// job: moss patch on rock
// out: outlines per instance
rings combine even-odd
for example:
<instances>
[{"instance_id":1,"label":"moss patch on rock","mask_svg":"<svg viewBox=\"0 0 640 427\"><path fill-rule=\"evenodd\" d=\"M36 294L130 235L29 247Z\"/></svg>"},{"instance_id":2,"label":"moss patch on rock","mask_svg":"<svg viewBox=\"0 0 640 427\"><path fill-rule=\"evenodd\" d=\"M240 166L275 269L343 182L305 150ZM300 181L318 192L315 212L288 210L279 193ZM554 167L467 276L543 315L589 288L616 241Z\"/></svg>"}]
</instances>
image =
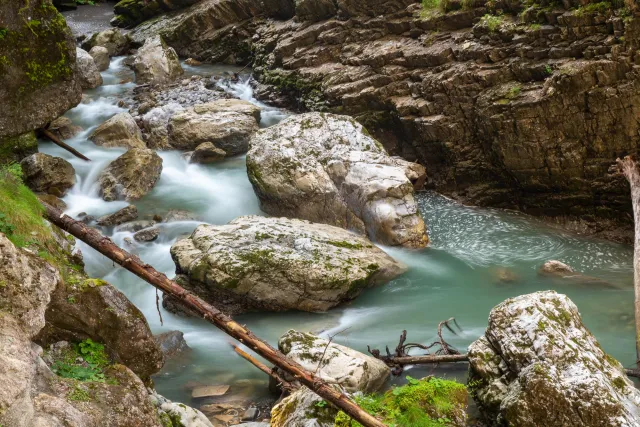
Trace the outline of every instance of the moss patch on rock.
<instances>
[{"instance_id":1,"label":"moss patch on rock","mask_svg":"<svg viewBox=\"0 0 640 427\"><path fill-rule=\"evenodd\" d=\"M466 418L467 390L465 386L457 382L430 377L419 380L407 376L408 384L393 389L384 394L373 394L356 396L355 400L363 409L389 426L435 427L464 425ZM360 423L351 419L347 414L341 411L335 418L334 427L361 427Z\"/></svg>"}]
</instances>

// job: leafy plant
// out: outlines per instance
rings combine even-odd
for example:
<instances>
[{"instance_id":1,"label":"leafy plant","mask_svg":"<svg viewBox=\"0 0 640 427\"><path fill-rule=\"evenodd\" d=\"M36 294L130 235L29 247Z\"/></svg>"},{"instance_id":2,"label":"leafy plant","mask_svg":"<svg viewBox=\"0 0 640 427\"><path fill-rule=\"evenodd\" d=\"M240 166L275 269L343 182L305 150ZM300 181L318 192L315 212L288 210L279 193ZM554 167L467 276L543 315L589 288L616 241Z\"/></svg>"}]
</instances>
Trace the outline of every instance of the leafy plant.
<instances>
[{"instance_id":1,"label":"leafy plant","mask_svg":"<svg viewBox=\"0 0 640 427\"><path fill-rule=\"evenodd\" d=\"M547 64L545 67L545 72L549 75L553 74L553 70L551 66Z\"/></svg>"},{"instance_id":2,"label":"leafy plant","mask_svg":"<svg viewBox=\"0 0 640 427\"><path fill-rule=\"evenodd\" d=\"M504 17L489 14L485 14L481 19L480 23L488 28L491 33L495 32L499 29L503 22Z\"/></svg>"},{"instance_id":3,"label":"leafy plant","mask_svg":"<svg viewBox=\"0 0 640 427\"><path fill-rule=\"evenodd\" d=\"M52 366L52 371L59 376L85 382L87 381L100 382L105 382L104 368L110 364L109 359L104 350L104 346L89 339L87 339L68 349L60 359L55 361Z\"/></svg>"},{"instance_id":4,"label":"leafy plant","mask_svg":"<svg viewBox=\"0 0 640 427\"><path fill-rule=\"evenodd\" d=\"M5 213L0 212L0 232L4 233L5 235L10 236L12 235L15 229L14 225L10 223L8 218Z\"/></svg>"}]
</instances>

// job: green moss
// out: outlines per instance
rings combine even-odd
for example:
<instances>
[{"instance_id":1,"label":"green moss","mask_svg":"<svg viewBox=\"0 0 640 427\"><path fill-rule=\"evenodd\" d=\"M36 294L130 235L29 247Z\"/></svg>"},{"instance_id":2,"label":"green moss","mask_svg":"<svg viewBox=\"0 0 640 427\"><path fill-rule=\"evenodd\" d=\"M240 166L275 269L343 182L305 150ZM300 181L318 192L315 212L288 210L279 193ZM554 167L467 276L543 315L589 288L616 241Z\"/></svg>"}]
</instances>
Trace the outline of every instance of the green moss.
<instances>
[{"instance_id":1,"label":"green moss","mask_svg":"<svg viewBox=\"0 0 640 427\"><path fill-rule=\"evenodd\" d=\"M501 26L504 20L503 16L492 15L490 14L485 14L481 19L480 23L488 28L491 33L496 32Z\"/></svg>"},{"instance_id":2,"label":"green moss","mask_svg":"<svg viewBox=\"0 0 640 427\"><path fill-rule=\"evenodd\" d=\"M618 389L622 391L624 391L626 387L626 383L624 379L621 377L616 377L613 381L613 385Z\"/></svg>"},{"instance_id":3,"label":"green moss","mask_svg":"<svg viewBox=\"0 0 640 427\"><path fill-rule=\"evenodd\" d=\"M19 161L23 158L38 151L37 139L34 132L29 132L24 134L12 137L2 138L0 140L0 165Z\"/></svg>"},{"instance_id":4,"label":"green moss","mask_svg":"<svg viewBox=\"0 0 640 427\"><path fill-rule=\"evenodd\" d=\"M78 385L76 385L76 386L72 391L67 394L67 398L71 401L86 402L91 400L91 396L87 390Z\"/></svg>"},{"instance_id":5,"label":"green moss","mask_svg":"<svg viewBox=\"0 0 640 427\"><path fill-rule=\"evenodd\" d=\"M373 415L387 425L421 427L452 426L457 424L464 413L467 401L467 390L465 386L454 381L432 378L417 380L407 376L409 383L404 386L395 388L383 395L374 394L356 397L356 402L367 412ZM336 417L334 423L334 427L361 427L361 424L351 419L348 415L341 411Z\"/></svg>"},{"instance_id":6,"label":"green moss","mask_svg":"<svg viewBox=\"0 0 640 427\"><path fill-rule=\"evenodd\" d=\"M363 245L359 243L352 243L345 241L327 241L326 243L337 247L351 249L362 249Z\"/></svg>"},{"instance_id":7,"label":"green moss","mask_svg":"<svg viewBox=\"0 0 640 427\"><path fill-rule=\"evenodd\" d=\"M575 14L580 16L586 14L590 14L594 13L599 14L610 14L613 10L611 2L605 1L595 3L590 3L580 7L576 9Z\"/></svg>"}]
</instances>

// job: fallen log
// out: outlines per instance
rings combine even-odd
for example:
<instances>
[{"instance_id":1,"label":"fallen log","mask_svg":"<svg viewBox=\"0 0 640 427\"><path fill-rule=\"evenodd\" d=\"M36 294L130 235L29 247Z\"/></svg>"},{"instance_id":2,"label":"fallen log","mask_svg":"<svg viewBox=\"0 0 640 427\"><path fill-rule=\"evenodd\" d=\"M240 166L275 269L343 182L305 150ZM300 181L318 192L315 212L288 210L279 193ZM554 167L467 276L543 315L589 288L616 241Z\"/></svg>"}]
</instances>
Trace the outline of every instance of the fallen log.
<instances>
[{"instance_id":1,"label":"fallen log","mask_svg":"<svg viewBox=\"0 0 640 427\"><path fill-rule=\"evenodd\" d=\"M640 370L640 170L635 156L627 156L622 159L616 159L616 163L618 170L629 182L634 220L635 228L634 251L633 263L634 267L634 308L636 336L636 366Z\"/></svg>"},{"instance_id":2,"label":"fallen log","mask_svg":"<svg viewBox=\"0 0 640 427\"><path fill-rule=\"evenodd\" d=\"M52 133L47 129L43 128L39 130L41 134L45 136L57 145L73 154L75 156L83 160L90 161L91 160L58 138Z\"/></svg>"},{"instance_id":3,"label":"fallen log","mask_svg":"<svg viewBox=\"0 0 640 427\"><path fill-rule=\"evenodd\" d=\"M64 214L59 210L43 202L45 209L45 216L52 223L74 236L158 289L182 301L182 303L224 332L247 346L267 360L290 374L298 381L366 427L386 427L380 421L362 409L346 395L337 391L321 379L305 369L253 334L248 328L235 322L232 318L185 289L135 256L117 246L109 239L96 230Z\"/></svg>"},{"instance_id":4,"label":"fallen log","mask_svg":"<svg viewBox=\"0 0 640 427\"><path fill-rule=\"evenodd\" d=\"M232 343L232 346L235 352L246 360L265 373L274 379L282 390L290 394L298 389L297 386L287 381L280 376L275 369L268 367L247 353L238 346Z\"/></svg>"}]
</instances>

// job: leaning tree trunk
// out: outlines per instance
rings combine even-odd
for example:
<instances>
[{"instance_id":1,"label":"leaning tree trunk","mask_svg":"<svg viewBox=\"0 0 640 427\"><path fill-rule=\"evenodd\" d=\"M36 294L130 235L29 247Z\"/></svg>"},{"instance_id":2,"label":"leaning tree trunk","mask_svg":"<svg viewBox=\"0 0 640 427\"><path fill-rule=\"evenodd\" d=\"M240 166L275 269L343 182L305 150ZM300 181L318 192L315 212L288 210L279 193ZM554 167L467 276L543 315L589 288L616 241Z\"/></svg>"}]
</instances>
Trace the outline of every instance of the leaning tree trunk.
<instances>
[{"instance_id":1,"label":"leaning tree trunk","mask_svg":"<svg viewBox=\"0 0 640 427\"><path fill-rule=\"evenodd\" d=\"M232 318L185 289L135 256L115 245L109 238L104 236L96 230L64 214L59 210L43 202L46 218L51 222L79 239L158 289L178 299L185 305L224 332L247 346L270 362L282 369L320 396L340 409L366 427L386 427L380 421L362 409L346 395L337 391L313 373L306 370L300 365L266 343L252 333L246 326L238 324Z\"/></svg>"},{"instance_id":2,"label":"leaning tree trunk","mask_svg":"<svg viewBox=\"0 0 640 427\"><path fill-rule=\"evenodd\" d=\"M634 250L634 257L633 261L634 267L634 291L635 295L634 302L635 326L636 332L636 363L638 368L640 368L640 170L637 162L635 156L627 156L623 159L617 159L617 164L620 171L626 178L629 181L634 218L635 229Z\"/></svg>"}]
</instances>

